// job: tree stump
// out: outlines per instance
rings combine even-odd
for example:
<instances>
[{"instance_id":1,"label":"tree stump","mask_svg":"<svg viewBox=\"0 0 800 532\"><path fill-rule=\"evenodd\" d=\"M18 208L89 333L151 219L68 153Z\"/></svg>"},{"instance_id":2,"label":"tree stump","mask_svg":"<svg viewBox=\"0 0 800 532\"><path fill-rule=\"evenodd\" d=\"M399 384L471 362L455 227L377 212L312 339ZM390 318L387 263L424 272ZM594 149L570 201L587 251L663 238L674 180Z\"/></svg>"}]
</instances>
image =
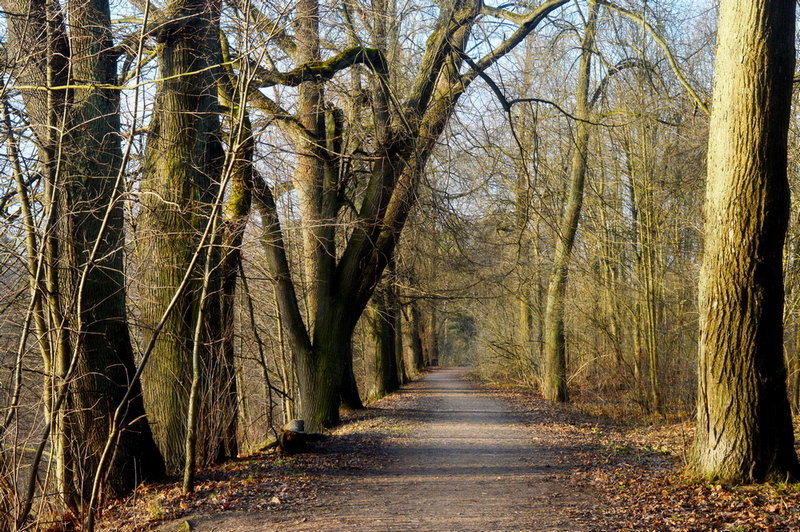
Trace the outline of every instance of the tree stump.
<instances>
[{"instance_id":1,"label":"tree stump","mask_svg":"<svg viewBox=\"0 0 800 532\"><path fill-rule=\"evenodd\" d=\"M295 419L291 421L282 427L278 440L280 449L286 454L292 455L304 451L306 447L307 435L304 429L304 421Z\"/></svg>"}]
</instances>

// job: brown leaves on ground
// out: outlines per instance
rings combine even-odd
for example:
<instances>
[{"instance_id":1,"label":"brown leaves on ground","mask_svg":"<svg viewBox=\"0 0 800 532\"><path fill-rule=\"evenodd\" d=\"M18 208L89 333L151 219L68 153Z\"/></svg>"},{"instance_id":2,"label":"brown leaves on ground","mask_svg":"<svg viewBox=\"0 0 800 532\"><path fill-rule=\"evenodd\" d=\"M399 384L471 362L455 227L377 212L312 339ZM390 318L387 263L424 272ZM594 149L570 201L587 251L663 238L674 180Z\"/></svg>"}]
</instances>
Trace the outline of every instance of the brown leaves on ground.
<instances>
[{"instance_id":1,"label":"brown leaves on ground","mask_svg":"<svg viewBox=\"0 0 800 532\"><path fill-rule=\"evenodd\" d=\"M800 485L728 486L690 482L681 472L692 441L694 427L689 423L644 427L587 415L577 406L553 406L529 391L508 388L486 387L506 400L532 429L535 444L547 445L560 454L561 473L553 473L571 489L588 489L599 497L595 508L579 510L579 520L597 531L684 531L781 531L800 530ZM310 452L286 457L275 449L228 462L200 474L195 494L183 495L178 482L142 487L130 498L105 507L99 530L127 532L148 530L177 519L229 511L289 512L316 507L318 494L326 489L325 478L383 464L388 458L380 450L389 439L403 440L413 429L404 419L403 412L415 401L413 392L404 391L378 402L371 408L347 415L343 424L324 441L310 444Z\"/></svg>"},{"instance_id":2,"label":"brown leaves on ground","mask_svg":"<svg viewBox=\"0 0 800 532\"><path fill-rule=\"evenodd\" d=\"M800 531L800 484L778 485L731 486L692 482L682 472L693 439L693 425L688 422L646 427L626 425L622 422L588 416L580 412L580 406L556 406L548 403L536 395L522 390L492 387L492 391L504 397L531 423L536 432L555 437L567 443L574 452L569 461L577 466L567 482L595 491L599 496L599 504L588 517L597 531L693 531Z\"/></svg>"},{"instance_id":3,"label":"brown leaves on ground","mask_svg":"<svg viewBox=\"0 0 800 532\"><path fill-rule=\"evenodd\" d=\"M183 494L180 481L142 486L127 499L112 502L104 508L97 529L101 531L136 532L153 529L164 523L199 515L216 514L220 512L284 512L315 506L318 492L326 488L322 479L330 475L364 469L365 464L382 463L381 444L386 439L405 435L409 429L402 421L402 417L382 415L388 410L402 409L409 399L401 394L384 399L371 408L345 415L342 424L323 441L308 444L309 452L290 456L283 455L277 448L236 459L198 473L195 492L191 494Z\"/></svg>"}]
</instances>

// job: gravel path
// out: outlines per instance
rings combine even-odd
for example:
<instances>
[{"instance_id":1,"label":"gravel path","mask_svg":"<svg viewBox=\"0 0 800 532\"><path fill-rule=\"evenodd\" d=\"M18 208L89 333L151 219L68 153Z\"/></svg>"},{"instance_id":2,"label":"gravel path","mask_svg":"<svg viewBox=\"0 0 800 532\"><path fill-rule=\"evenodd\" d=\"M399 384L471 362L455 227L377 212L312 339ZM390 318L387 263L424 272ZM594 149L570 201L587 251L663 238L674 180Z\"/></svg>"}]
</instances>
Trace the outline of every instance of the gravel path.
<instances>
[{"instance_id":1,"label":"gravel path","mask_svg":"<svg viewBox=\"0 0 800 532\"><path fill-rule=\"evenodd\" d=\"M192 531L400 531L409 530L440 531L579 531L588 529L581 518L593 507L592 494L582 492L564 481L574 468L563 446L551 436L532 433L503 402L464 379L464 369L438 369L404 389L415 398L400 415L410 428L400 437L392 438L384 450L386 459L377 460L373 467L341 473L327 478L315 504L301 512L235 513L191 519Z\"/></svg>"}]
</instances>

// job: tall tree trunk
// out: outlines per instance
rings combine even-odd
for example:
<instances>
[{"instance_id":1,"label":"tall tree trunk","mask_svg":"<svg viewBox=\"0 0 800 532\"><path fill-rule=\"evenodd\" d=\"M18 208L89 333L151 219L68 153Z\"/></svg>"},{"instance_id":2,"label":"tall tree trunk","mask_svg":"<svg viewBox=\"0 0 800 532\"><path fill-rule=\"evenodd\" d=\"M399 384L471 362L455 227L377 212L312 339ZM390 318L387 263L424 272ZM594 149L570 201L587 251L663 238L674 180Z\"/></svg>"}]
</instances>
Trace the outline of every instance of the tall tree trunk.
<instances>
[{"instance_id":1,"label":"tall tree trunk","mask_svg":"<svg viewBox=\"0 0 800 532\"><path fill-rule=\"evenodd\" d=\"M568 271L572 249L575 241L583 200L590 129L586 121L590 115L590 105L588 100L591 66L598 8L597 3L590 3L590 9L585 32L582 43L582 51L579 70L575 116L579 119L575 126L575 145L573 149L569 195L562 216L556 242L552 268L547 292L544 320L543 391L545 398L552 401L568 401L566 356L564 332L564 303Z\"/></svg>"},{"instance_id":2,"label":"tall tree trunk","mask_svg":"<svg viewBox=\"0 0 800 532\"><path fill-rule=\"evenodd\" d=\"M384 285L378 288L373 294L372 302L367 311L372 342L370 371L368 371L370 382L369 398L373 400L381 398L397 389L399 385L395 348L396 346L395 313L390 300L389 287Z\"/></svg>"},{"instance_id":3,"label":"tall tree trunk","mask_svg":"<svg viewBox=\"0 0 800 532\"><path fill-rule=\"evenodd\" d=\"M700 336L697 429L691 467L698 476L734 482L795 479L800 471L795 450L783 355L783 311L784 297L782 255L789 214L789 190L787 178L787 138L795 57L795 2L791 0L766 0L762 2L721 1L713 102L708 151L708 178L705 213L705 247L699 286Z\"/></svg>"},{"instance_id":4,"label":"tall tree trunk","mask_svg":"<svg viewBox=\"0 0 800 532\"><path fill-rule=\"evenodd\" d=\"M311 331L317 310L318 299L325 296L319 293L324 287L322 277L330 273L322 270L330 261L326 259L325 254L332 242L326 242L330 228L323 226L336 220L324 222L322 213L323 189L326 155L324 148L325 123L323 83L313 80L299 84L297 98L297 118L308 133L297 141L298 160L293 179L303 223L301 230L301 238L304 297L306 305L307 326ZM297 0L295 30L297 45L294 52L294 58L297 64L320 61L319 11L319 0Z\"/></svg>"},{"instance_id":5,"label":"tall tree trunk","mask_svg":"<svg viewBox=\"0 0 800 532\"><path fill-rule=\"evenodd\" d=\"M164 472L163 460L154 442L144 411L139 382L130 382L135 366L127 319L123 247L124 242L123 205L118 198L123 189L119 110L119 91L115 89L75 89L69 134L65 140L69 149L62 154L66 163L68 204L71 209L73 235L66 242L78 272L87 267L84 284L76 287L80 314L78 318L79 370L73 395L75 426L82 440L73 451L76 456L90 448L84 468L93 472L108 437L109 425L98 421L98 413L110 417L131 385L134 389L118 423L124 428L115 447L114 458L107 472L104 492L113 496L127 494L139 481L159 478ZM68 5L71 27L72 76L86 83L117 85L117 54L112 49L110 10L107 0L71 0ZM88 493L93 475L88 475L81 492Z\"/></svg>"},{"instance_id":6,"label":"tall tree trunk","mask_svg":"<svg viewBox=\"0 0 800 532\"><path fill-rule=\"evenodd\" d=\"M398 387L410 381L410 376L409 369L404 356L404 343L403 322L402 313L397 294L395 293L393 299L394 325L394 350L396 373Z\"/></svg>"},{"instance_id":7,"label":"tall tree trunk","mask_svg":"<svg viewBox=\"0 0 800 532\"><path fill-rule=\"evenodd\" d=\"M343 355L343 364L344 364L342 376L341 401L342 406L351 410L356 410L365 408L361 400L358 387L353 368L352 339L349 345L349 352Z\"/></svg>"},{"instance_id":8,"label":"tall tree trunk","mask_svg":"<svg viewBox=\"0 0 800 532\"><path fill-rule=\"evenodd\" d=\"M413 376L421 372L424 368L422 341L420 334L420 315L416 302L412 300L401 304L401 310L403 346L404 356L410 376Z\"/></svg>"},{"instance_id":9,"label":"tall tree trunk","mask_svg":"<svg viewBox=\"0 0 800 532\"><path fill-rule=\"evenodd\" d=\"M601 248L602 310L608 337L614 356L616 371L620 372L624 364L623 352L621 344L619 320L619 308L615 292L618 279L618 264L622 263L618 254L619 246L614 235L615 232L608 217L608 207L617 203L613 199L605 197L605 186L601 182L598 193L602 199L600 203L600 221L603 236Z\"/></svg>"},{"instance_id":10,"label":"tall tree trunk","mask_svg":"<svg viewBox=\"0 0 800 532\"><path fill-rule=\"evenodd\" d=\"M48 297L61 299L50 303L68 310L58 328L74 331L72 343L77 360L75 378L67 384L69 394L60 428L81 435L80 441L68 441L67 434L53 434L62 463L57 469L74 468L72 472L61 477L71 484L61 488L69 498L79 501L88 497L99 460L108 439L111 422L129 387L133 388L118 420L122 430L115 445L114 457L103 476L105 494L115 498L129 493L139 482L157 479L164 474L164 464L145 418L139 383L131 381L135 366L127 319L123 247L122 178L118 89L75 88L69 93L53 91L44 102L39 94L24 94L33 129L42 140L58 135L42 133L42 126L54 121L48 116L65 116L67 128L58 147L61 171L58 206L61 213L57 237L60 242L60 289ZM117 54L113 51L109 7L107 0L71 1L67 3L70 24L69 41L59 12L49 12L42 1L9 2L3 2L8 12L25 13L25 17L8 15L9 39L20 49L34 49L25 66L16 72L17 80L31 85L67 85L67 73L86 84L117 86ZM59 355L62 374L73 358L73 351ZM48 141L39 142L47 151ZM46 28L45 20L55 21ZM60 344L67 339L64 331Z\"/></svg>"},{"instance_id":11,"label":"tall tree trunk","mask_svg":"<svg viewBox=\"0 0 800 532\"><path fill-rule=\"evenodd\" d=\"M229 137L228 144L232 159L229 163L230 184L225 205L221 252L221 320L222 346L221 369L221 410L228 419L224 420L223 440L217 456L217 461L237 456L239 449L237 437L239 414L239 378L236 366L234 342L235 342L237 281L242 270L242 244L247 223L251 212L255 145L250 117L246 110L241 88L236 86L236 80L228 64L222 74L217 86L219 98L228 108ZM227 39L221 34L220 43L221 56L227 65L231 59ZM264 367L265 381L269 380L266 366Z\"/></svg>"},{"instance_id":12,"label":"tall tree trunk","mask_svg":"<svg viewBox=\"0 0 800 532\"><path fill-rule=\"evenodd\" d=\"M218 14L219 6L216 0L171 0L165 9L175 17L162 25L157 38L159 69L155 107L147 144L137 247L141 266L142 320L146 340L182 281L218 195L221 166L223 158L215 83L219 74ZM145 402L153 424L156 439L165 457L168 471L178 473L183 465L193 335L197 318L204 260L201 260L188 288L167 320L143 375ZM219 250L208 255L211 259L206 321L203 331L203 394L216 384L210 376L218 370L221 337ZM225 414L204 403L201 418L199 464L207 463L218 457ZM216 237L205 245L218 245Z\"/></svg>"},{"instance_id":13,"label":"tall tree trunk","mask_svg":"<svg viewBox=\"0 0 800 532\"><path fill-rule=\"evenodd\" d=\"M629 138L624 143L627 156L631 213L632 222L636 236L636 259L635 268L640 296L637 306L636 324L638 331L639 362L646 355L648 384L646 398L644 394L645 386L640 387L642 401L647 401L648 410L662 413L661 394L658 368L659 364L658 325L660 321L662 301L660 276L662 262L658 251L659 239L658 224L654 194L655 183L651 136L654 134L655 125L644 122L645 118L638 125L637 142Z\"/></svg>"},{"instance_id":14,"label":"tall tree trunk","mask_svg":"<svg viewBox=\"0 0 800 532\"><path fill-rule=\"evenodd\" d=\"M438 365L439 353L438 345L437 322L435 308L431 307L425 309L421 309L420 332L423 364L425 367Z\"/></svg>"}]
</instances>

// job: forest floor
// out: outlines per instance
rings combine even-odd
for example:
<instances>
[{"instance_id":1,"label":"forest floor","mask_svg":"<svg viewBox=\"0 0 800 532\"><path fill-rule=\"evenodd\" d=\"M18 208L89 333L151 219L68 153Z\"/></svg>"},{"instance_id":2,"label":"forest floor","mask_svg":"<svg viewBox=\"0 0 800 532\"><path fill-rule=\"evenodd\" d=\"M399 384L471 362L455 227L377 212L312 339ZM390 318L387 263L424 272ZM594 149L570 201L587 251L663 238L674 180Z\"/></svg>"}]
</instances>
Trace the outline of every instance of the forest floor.
<instances>
[{"instance_id":1,"label":"forest floor","mask_svg":"<svg viewBox=\"0 0 800 532\"><path fill-rule=\"evenodd\" d=\"M679 471L693 432L689 423L638 428L584 414L573 407L555 407L530 392L473 384L464 369L437 369L393 395L345 418L345 422L325 440L311 445L308 453L283 457L276 449L235 460L201 474L196 493L182 496L178 482L140 488L133 497L105 509L100 530L125 532L146 530L175 531L332 531L423 530L460 531L703 531L800 530L800 487L794 485L733 487L689 482Z\"/></svg>"}]
</instances>

